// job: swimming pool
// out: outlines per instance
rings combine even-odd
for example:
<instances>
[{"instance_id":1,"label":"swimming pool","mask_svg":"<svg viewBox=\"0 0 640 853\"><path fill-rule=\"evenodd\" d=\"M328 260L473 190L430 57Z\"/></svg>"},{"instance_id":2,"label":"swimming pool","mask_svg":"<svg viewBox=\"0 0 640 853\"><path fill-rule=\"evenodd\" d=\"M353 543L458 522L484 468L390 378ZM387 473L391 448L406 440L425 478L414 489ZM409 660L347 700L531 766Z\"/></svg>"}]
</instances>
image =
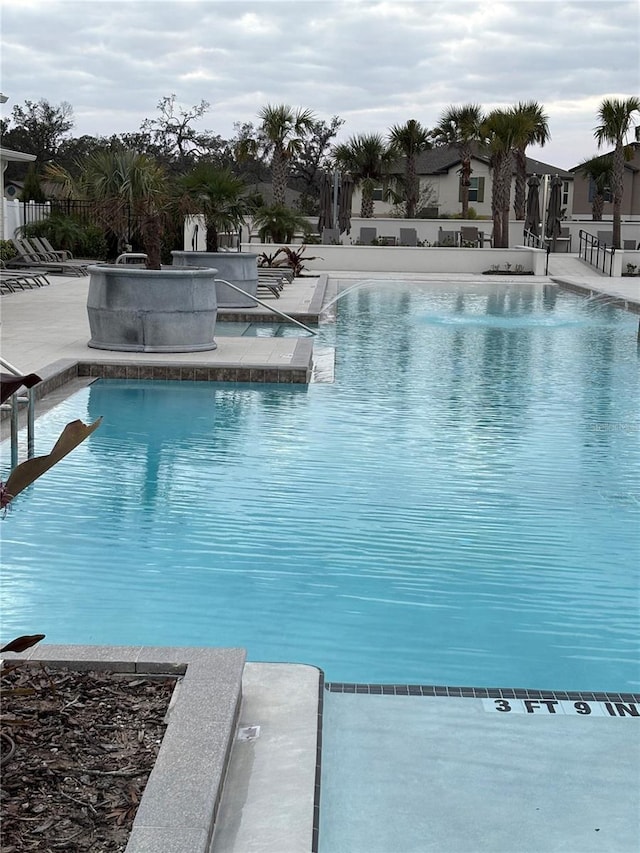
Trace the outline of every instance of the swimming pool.
<instances>
[{"instance_id":1,"label":"swimming pool","mask_svg":"<svg viewBox=\"0 0 640 853\"><path fill-rule=\"evenodd\" d=\"M38 420L38 453L47 449L68 419L104 417L103 425L89 440L22 497L3 524L3 637L40 631L52 642L244 646L250 659L315 663L334 681L502 685L565 689L638 689L640 455L637 317L578 296L530 285L426 285L397 283L359 288L341 298L337 324L322 327L322 343L336 347L336 383L302 386L98 381Z\"/></svg>"}]
</instances>

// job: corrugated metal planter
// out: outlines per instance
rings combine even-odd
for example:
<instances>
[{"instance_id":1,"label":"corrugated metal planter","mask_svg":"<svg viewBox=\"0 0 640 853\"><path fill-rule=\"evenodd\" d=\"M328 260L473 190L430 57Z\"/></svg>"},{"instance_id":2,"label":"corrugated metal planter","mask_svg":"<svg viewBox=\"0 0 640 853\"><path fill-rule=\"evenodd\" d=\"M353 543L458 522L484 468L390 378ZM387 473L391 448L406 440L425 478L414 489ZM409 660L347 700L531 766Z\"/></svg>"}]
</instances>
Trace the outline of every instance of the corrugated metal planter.
<instances>
[{"instance_id":1,"label":"corrugated metal planter","mask_svg":"<svg viewBox=\"0 0 640 853\"><path fill-rule=\"evenodd\" d=\"M216 285L218 304L218 308L238 308L255 307L257 303L252 297L256 295L258 282L257 261L258 255L253 253L236 252L172 251L173 263L185 266L206 267L211 266L217 270ZM228 281L245 291L247 295L243 295L225 284L221 279Z\"/></svg>"},{"instance_id":2,"label":"corrugated metal planter","mask_svg":"<svg viewBox=\"0 0 640 853\"><path fill-rule=\"evenodd\" d=\"M91 337L88 346L99 349L134 352L195 352L215 349L214 331L217 317L216 268L164 267L160 270L151 270L123 265L95 265L89 267L90 280L87 306Z\"/></svg>"}]
</instances>

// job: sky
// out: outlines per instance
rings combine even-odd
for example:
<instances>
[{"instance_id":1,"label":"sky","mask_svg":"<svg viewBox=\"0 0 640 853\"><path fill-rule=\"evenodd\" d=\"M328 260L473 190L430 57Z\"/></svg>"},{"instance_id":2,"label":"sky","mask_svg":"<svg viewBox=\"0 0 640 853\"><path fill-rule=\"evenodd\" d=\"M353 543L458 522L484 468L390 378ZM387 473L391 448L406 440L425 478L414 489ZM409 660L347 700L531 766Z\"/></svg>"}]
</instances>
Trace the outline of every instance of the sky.
<instances>
[{"instance_id":1,"label":"sky","mask_svg":"<svg viewBox=\"0 0 640 853\"><path fill-rule=\"evenodd\" d=\"M54 105L70 102L76 122L71 135L108 135L138 130L144 118L156 118L159 99L175 93L177 104L187 109L205 100L211 107L196 127L231 139L235 122L259 122L258 111L268 103L308 108L327 122L334 114L345 120L337 141L361 133L382 132L413 118L431 129L448 106L477 102L485 111L534 99L546 109L552 139L544 148L529 148L529 155L564 170L599 152L592 134L603 97L625 98L640 93L640 3L636 0L483 0L417 0L274 0L108 0L0 0L1 92L10 99L2 107L3 118L10 115L11 107L44 98Z\"/></svg>"}]
</instances>

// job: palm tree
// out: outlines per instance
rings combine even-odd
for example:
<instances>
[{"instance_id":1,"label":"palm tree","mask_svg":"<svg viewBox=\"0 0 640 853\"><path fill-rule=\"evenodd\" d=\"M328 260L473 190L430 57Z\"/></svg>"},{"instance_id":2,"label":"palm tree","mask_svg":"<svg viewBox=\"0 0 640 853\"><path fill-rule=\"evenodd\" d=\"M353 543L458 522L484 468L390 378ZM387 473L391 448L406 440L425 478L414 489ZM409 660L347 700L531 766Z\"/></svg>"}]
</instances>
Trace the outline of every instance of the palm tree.
<instances>
[{"instance_id":1,"label":"palm tree","mask_svg":"<svg viewBox=\"0 0 640 853\"><path fill-rule=\"evenodd\" d=\"M295 109L287 105L267 105L260 110L259 115L262 121L261 130L264 137L266 151L271 152L271 162L273 197L274 204L281 206L285 204L285 194L287 183L288 163L292 157L302 151L306 134L313 129L315 118L313 112L307 109Z\"/></svg>"},{"instance_id":2,"label":"palm tree","mask_svg":"<svg viewBox=\"0 0 640 853\"><path fill-rule=\"evenodd\" d=\"M82 164L78 164L79 175L76 180L66 170L54 165L47 170L47 177L61 185L64 193L70 197L83 198L91 202L97 216L105 226L117 235L121 244L129 241L131 222L139 229L147 259L146 268L159 270L161 266L161 241L168 214L170 199L167 175L152 157L130 149L114 147L95 151Z\"/></svg>"},{"instance_id":3,"label":"palm tree","mask_svg":"<svg viewBox=\"0 0 640 853\"><path fill-rule=\"evenodd\" d=\"M350 173L355 185L359 185L362 191L361 210L361 218L372 218L374 213L374 204L373 195L374 189L388 179L388 168L392 157L392 153L381 135L373 133L353 136L347 142L334 147L333 156L338 167Z\"/></svg>"},{"instance_id":4,"label":"palm tree","mask_svg":"<svg viewBox=\"0 0 640 853\"><path fill-rule=\"evenodd\" d=\"M492 191L493 247L508 248L509 242L509 214L514 143L517 124L512 111L496 109L486 117L482 127L482 133L489 148L491 167L493 172Z\"/></svg>"},{"instance_id":5,"label":"palm tree","mask_svg":"<svg viewBox=\"0 0 640 853\"><path fill-rule=\"evenodd\" d=\"M406 124L393 126L389 133L389 145L396 154L405 158L404 192L406 207L405 214L407 218L415 218L419 194L419 183L416 172L416 159L419 154L433 146L430 140L430 132L414 119L410 119Z\"/></svg>"},{"instance_id":6,"label":"palm tree","mask_svg":"<svg viewBox=\"0 0 640 853\"><path fill-rule=\"evenodd\" d=\"M472 172L471 161L473 144L482 142L481 128L483 120L482 108L475 104L468 104L460 107L450 106L443 112L432 135L436 145L451 145L457 147L460 157L461 166L460 171L461 179L462 217L467 219L469 207L469 190Z\"/></svg>"},{"instance_id":7,"label":"palm tree","mask_svg":"<svg viewBox=\"0 0 640 853\"><path fill-rule=\"evenodd\" d=\"M226 168L220 168L210 163L199 163L189 174L181 177L178 184L179 194L179 209L184 213L204 215L206 226L206 252L217 252L219 247L218 238L220 232L237 231L244 223L247 210L245 200L242 196L245 190L245 183Z\"/></svg>"},{"instance_id":8,"label":"palm tree","mask_svg":"<svg viewBox=\"0 0 640 853\"><path fill-rule=\"evenodd\" d=\"M309 220L303 215L283 205L274 204L270 206L259 206L252 214L253 227L257 228L260 241L266 243L269 237L273 242L288 244L292 242L296 232L302 232L306 235L310 230Z\"/></svg>"},{"instance_id":9,"label":"palm tree","mask_svg":"<svg viewBox=\"0 0 640 853\"><path fill-rule=\"evenodd\" d=\"M593 183L594 191L592 202L592 217L593 221L602 221L603 210L607 191L611 188L613 177L613 159L612 155L597 156L586 160L580 165L579 170L584 177L588 179Z\"/></svg>"},{"instance_id":10,"label":"palm tree","mask_svg":"<svg viewBox=\"0 0 640 853\"><path fill-rule=\"evenodd\" d=\"M634 114L640 112L640 97L634 96L623 100L611 98L605 98L602 102L598 111L598 118L600 123L594 130L594 135L599 148L606 144L614 145L613 158L613 168L611 185L613 206L613 244L618 250L621 246L621 205L623 194L624 162L625 158L626 138L634 118Z\"/></svg>"},{"instance_id":11,"label":"palm tree","mask_svg":"<svg viewBox=\"0 0 640 853\"><path fill-rule=\"evenodd\" d=\"M514 206L516 219L524 219L526 202L526 148L530 145L538 145L543 146L550 138L547 115L543 112L543 108L535 101L519 102L511 111L515 121L514 130L514 156L516 169Z\"/></svg>"}]
</instances>

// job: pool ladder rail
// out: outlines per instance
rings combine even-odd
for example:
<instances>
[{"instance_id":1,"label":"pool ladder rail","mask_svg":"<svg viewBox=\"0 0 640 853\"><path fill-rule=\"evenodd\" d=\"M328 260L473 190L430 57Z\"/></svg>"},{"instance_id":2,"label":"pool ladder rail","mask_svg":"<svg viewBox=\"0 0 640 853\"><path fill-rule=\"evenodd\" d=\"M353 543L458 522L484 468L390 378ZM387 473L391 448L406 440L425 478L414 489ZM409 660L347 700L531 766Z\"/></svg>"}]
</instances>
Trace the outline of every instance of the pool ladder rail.
<instances>
[{"instance_id":1,"label":"pool ladder rail","mask_svg":"<svg viewBox=\"0 0 640 853\"><path fill-rule=\"evenodd\" d=\"M234 290L247 297L248 297L269 310L278 316L300 327L313 336L317 335L317 331L283 312L275 308L271 305L265 302L255 295L252 294L225 279L220 278L216 278L217 281L220 281Z\"/></svg>"},{"instance_id":2,"label":"pool ladder rail","mask_svg":"<svg viewBox=\"0 0 640 853\"><path fill-rule=\"evenodd\" d=\"M35 395L34 386L40 382L41 378L34 373L24 374L4 358L0 357L0 368L2 372L2 402L0 406L1 411L10 411L11 469L15 468L18 463L18 446L19 404L26 404L27 410L27 457L32 458L34 454L35 412ZM18 394L18 388L25 384L28 393ZM12 392L8 389L13 387L17 389Z\"/></svg>"}]
</instances>

